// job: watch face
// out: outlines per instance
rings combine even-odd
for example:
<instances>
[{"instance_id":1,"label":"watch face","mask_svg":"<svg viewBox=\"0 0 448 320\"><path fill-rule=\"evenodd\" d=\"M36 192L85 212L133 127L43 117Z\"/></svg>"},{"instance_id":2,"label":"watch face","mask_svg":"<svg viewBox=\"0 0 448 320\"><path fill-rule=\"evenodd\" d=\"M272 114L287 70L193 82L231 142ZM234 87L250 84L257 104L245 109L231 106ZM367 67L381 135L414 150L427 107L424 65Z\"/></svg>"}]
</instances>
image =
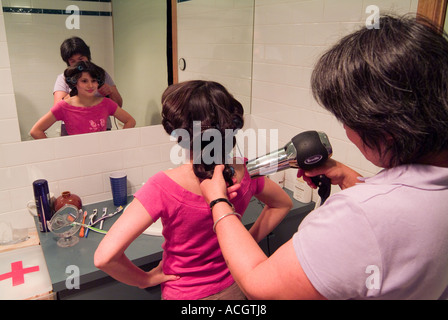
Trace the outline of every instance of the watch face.
<instances>
[{"instance_id":1,"label":"watch face","mask_svg":"<svg viewBox=\"0 0 448 320\"><path fill-rule=\"evenodd\" d=\"M178 63L179 67L180 70L183 71L186 69L186 62L184 58L180 58Z\"/></svg>"}]
</instances>

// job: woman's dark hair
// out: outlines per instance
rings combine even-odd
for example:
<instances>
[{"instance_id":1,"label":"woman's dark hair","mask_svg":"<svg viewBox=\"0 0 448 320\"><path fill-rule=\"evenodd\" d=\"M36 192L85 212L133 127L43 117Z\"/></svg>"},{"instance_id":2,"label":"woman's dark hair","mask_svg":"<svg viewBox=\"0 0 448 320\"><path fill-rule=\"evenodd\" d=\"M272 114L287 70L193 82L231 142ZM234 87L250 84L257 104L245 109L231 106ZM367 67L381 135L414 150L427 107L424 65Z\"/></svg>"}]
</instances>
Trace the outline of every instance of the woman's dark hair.
<instances>
[{"instance_id":1,"label":"woman's dark hair","mask_svg":"<svg viewBox=\"0 0 448 320\"><path fill-rule=\"evenodd\" d=\"M345 37L321 57L313 72L311 82L314 97L341 122L358 133L366 146L378 150L381 155L388 155L391 159L384 167L392 167L402 164L414 163L425 156L448 149L448 42L445 35L440 34L436 28L422 17L395 17L387 15L380 18L380 29L362 29ZM385 150L381 150L381 143L385 143Z\"/></svg>"},{"instance_id":2,"label":"woman's dark hair","mask_svg":"<svg viewBox=\"0 0 448 320\"><path fill-rule=\"evenodd\" d=\"M61 56L64 62L66 62L67 66L69 66L69 60L73 55L80 54L88 58L88 61L92 60L91 59L91 54L90 49L87 45L81 38L77 37L72 37L67 39L61 44L60 49Z\"/></svg>"},{"instance_id":3,"label":"woman's dark hair","mask_svg":"<svg viewBox=\"0 0 448 320\"><path fill-rule=\"evenodd\" d=\"M235 144L235 139L234 135L237 130L242 128L244 123L244 110L241 104L228 92L224 86L216 82L196 80L179 83L169 86L162 95L162 124L165 130L168 134L173 135L174 130L185 129L188 133L190 138L189 145L184 147L192 151L195 139L201 139L201 154L195 155L194 153L193 169L196 176L201 179L211 178L216 164L225 164L224 177L228 184L232 185L233 168L226 164L226 158L228 155L223 152L218 157L220 161L209 164L204 162L203 153L205 148L215 140L202 141L201 137L194 137L194 121L200 121L200 128L201 134L209 129L216 129L221 135L222 147L222 151L226 150L225 143L229 137L229 131L233 131L232 138L232 149ZM178 143L182 146L182 136L178 137Z\"/></svg>"},{"instance_id":4,"label":"woman's dark hair","mask_svg":"<svg viewBox=\"0 0 448 320\"><path fill-rule=\"evenodd\" d=\"M65 80L71 90L70 92L70 96L74 96L78 94L77 90L76 85L83 72L87 72L92 78L97 80L98 84L98 88L104 84L105 80L105 70L91 62L85 61L80 61L73 66L67 68L64 72Z\"/></svg>"}]
</instances>

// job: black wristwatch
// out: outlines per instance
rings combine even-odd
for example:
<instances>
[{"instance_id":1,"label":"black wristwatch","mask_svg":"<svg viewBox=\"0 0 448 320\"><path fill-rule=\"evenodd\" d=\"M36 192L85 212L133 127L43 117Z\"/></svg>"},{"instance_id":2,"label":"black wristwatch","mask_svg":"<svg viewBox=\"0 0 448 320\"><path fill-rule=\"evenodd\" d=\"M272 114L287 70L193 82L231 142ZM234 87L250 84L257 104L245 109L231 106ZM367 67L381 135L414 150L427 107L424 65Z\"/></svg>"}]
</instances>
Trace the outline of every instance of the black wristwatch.
<instances>
[{"instance_id":1,"label":"black wristwatch","mask_svg":"<svg viewBox=\"0 0 448 320\"><path fill-rule=\"evenodd\" d=\"M210 208L212 211L213 206L220 202L226 202L234 211L234 207L233 205L228 199L224 198L219 198L217 199L216 199L210 202Z\"/></svg>"}]
</instances>

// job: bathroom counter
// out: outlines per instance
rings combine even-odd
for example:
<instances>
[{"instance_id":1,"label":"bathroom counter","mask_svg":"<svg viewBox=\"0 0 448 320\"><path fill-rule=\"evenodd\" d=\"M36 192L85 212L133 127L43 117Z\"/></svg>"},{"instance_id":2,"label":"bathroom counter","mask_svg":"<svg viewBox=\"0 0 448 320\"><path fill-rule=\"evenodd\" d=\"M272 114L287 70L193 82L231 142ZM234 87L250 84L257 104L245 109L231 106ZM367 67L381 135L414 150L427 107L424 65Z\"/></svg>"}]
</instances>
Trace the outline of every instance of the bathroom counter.
<instances>
[{"instance_id":1,"label":"bathroom counter","mask_svg":"<svg viewBox=\"0 0 448 320\"><path fill-rule=\"evenodd\" d=\"M47 265L54 292L60 293L59 298L70 297L77 299L85 299L83 289L100 288L98 299L104 298L111 299L111 294L118 293L117 298L122 299L130 298L129 294L133 295L135 293L123 293L128 290L134 290L139 296L142 292L147 295L149 291L127 286L112 279L105 273L94 266L93 259L94 253L104 235L94 232L90 230L87 238L81 238L75 246L67 248L62 248L57 245L57 237L51 233L38 232L41 245ZM126 256L136 265L147 271L156 266L162 258L162 250L161 246L164 241L164 237L142 234L133 242L125 252ZM294 217L301 221L314 207L314 202L306 204L299 202L292 198L292 192L286 190L293 201L293 207L286 219ZM253 197L242 219L245 226L249 228L256 220L262 209L262 204ZM116 211L112 200L103 202L84 206L83 210L88 212L86 221L95 208L99 210L97 214L101 216L102 208L107 207L109 213ZM108 230L121 214L121 212L114 217L105 220L103 229ZM160 293L148 295L153 298L160 299ZM120 286L120 290L109 290L114 285ZM133 200L131 195L128 203ZM298 224L293 227L297 230ZM78 290L75 288L79 284Z\"/></svg>"}]
</instances>

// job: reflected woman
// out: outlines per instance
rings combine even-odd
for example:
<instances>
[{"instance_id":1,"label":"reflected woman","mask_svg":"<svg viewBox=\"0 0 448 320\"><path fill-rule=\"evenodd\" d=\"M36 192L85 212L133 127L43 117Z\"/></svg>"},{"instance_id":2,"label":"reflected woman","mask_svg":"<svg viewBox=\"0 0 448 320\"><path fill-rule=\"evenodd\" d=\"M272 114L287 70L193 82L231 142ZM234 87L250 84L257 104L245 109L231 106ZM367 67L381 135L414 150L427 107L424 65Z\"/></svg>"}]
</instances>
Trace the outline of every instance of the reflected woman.
<instances>
[{"instance_id":1,"label":"reflected woman","mask_svg":"<svg viewBox=\"0 0 448 320\"><path fill-rule=\"evenodd\" d=\"M65 40L61 45L60 49L61 57L68 67L73 66L81 61L86 61L91 62L91 54L90 49L82 39L78 37L73 37ZM97 95L107 97L113 100L122 108L123 100L113 80L107 72L105 72L105 80L103 86L98 90ZM57 78L53 89L54 103L55 104L65 98L69 98L70 89L64 78L64 74L60 74Z\"/></svg>"},{"instance_id":2,"label":"reflected woman","mask_svg":"<svg viewBox=\"0 0 448 320\"><path fill-rule=\"evenodd\" d=\"M72 37L63 41L60 47L60 52L62 60L67 64L67 67L73 66L81 61L91 62L91 52L89 46L84 41L84 40L78 37ZM105 79L104 83L96 93L96 96L101 97L108 97L117 103L119 107L123 107L123 100L111 76L105 70ZM63 72L57 78L53 89L54 103L55 104L62 100L70 97L70 89L65 80ZM64 122L62 122L61 129L61 135L63 136L67 135L67 133ZM110 119L108 117L107 122L107 130L111 130L112 126Z\"/></svg>"},{"instance_id":3,"label":"reflected woman","mask_svg":"<svg viewBox=\"0 0 448 320\"><path fill-rule=\"evenodd\" d=\"M30 135L35 139L39 139L46 138L45 131L49 128L57 121L61 120L65 122L67 133L71 135L88 133L106 131L107 127L107 118L112 115L124 124L123 129L135 127L136 121L131 115L119 107L117 103L110 99L105 97L99 97L95 94L104 83L105 79L105 71L100 67L88 61L80 61L73 66L66 69L64 73L65 80L70 89L70 97L60 101L54 105L48 113L38 120L31 130Z\"/></svg>"}]
</instances>

